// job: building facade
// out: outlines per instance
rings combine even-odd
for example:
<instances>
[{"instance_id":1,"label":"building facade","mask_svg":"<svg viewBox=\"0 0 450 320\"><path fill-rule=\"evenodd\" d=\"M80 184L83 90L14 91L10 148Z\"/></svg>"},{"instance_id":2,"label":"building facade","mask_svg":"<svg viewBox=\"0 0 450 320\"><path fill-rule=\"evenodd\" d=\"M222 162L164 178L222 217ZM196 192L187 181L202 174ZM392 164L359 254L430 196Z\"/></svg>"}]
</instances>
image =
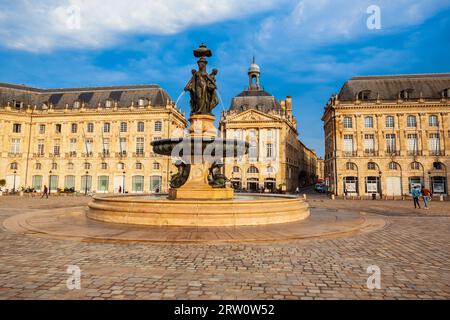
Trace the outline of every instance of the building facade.
<instances>
[{"instance_id":1,"label":"building facade","mask_svg":"<svg viewBox=\"0 0 450 320\"><path fill-rule=\"evenodd\" d=\"M46 184L53 193L59 190L73 190L81 192L142 192L167 191L171 172L176 170L169 158L154 154L150 144L153 140L183 136L187 123L183 114L178 110L166 92L156 85L59 89L41 89L9 84L0 84L0 179L6 179L6 185L3 190L16 190L31 187L40 192Z\"/></svg>"},{"instance_id":2,"label":"building facade","mask_svg":"<svg viewBox=\"0 0 450 320\"><path fill-rule=\"evenodd\" d=\"M260 84L260 68L254 61L248 70L249 82L248 89L233 98L230 109L222 114L219 126L223 138L247 141L250 145L249 154L240 158L226 159L225 168L225 175L230 178L235 189L243 189L247 191L275 191L280 189L285 191L292 192L298 187L312 183L316 172L316 165L317 157L314 151L307 148L298 140L297 122L292 113L292 101L291 96L280 102L273 96L264 90Z\"/></svg>"},{"instance_id":3,"label":"building facade","mask_svg":"<svg viewBox=\"0 0 450 320\"><path fill-rule=\"evenodd\" d=\"M422 75L406 75L355 77L346 82L338 94L332 96L325 108L323 117L325 136L325 177L332 191L337 195L371 196L375 194L379 197L401 197L409 194L412 186L425 185L436 195L448 195L448 183L450 176L450 74L426 74Z\"/></svg>"}]
</instances>

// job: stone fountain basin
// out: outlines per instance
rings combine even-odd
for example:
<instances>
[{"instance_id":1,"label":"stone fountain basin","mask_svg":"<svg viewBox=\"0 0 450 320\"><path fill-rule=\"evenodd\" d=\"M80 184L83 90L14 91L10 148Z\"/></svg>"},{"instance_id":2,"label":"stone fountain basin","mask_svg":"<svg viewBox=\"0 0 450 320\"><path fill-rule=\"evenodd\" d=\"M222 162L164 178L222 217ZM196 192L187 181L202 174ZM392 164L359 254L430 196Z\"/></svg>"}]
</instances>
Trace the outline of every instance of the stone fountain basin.
<instances>
[{"instance_id":1,"label":"stone fountain basin","mask_svg":"<svg viewBox=\"0 0 450 320\"><path fill-rule=\"evenodd\" d=\"M106 222L154 226L173 226L190 227L197 226L210 227L263 225L285 223L306 219L310 214L308 205L303 199L296 196L249 194L240 194L229 200L208 200L204 201L194 200L168 200L166 195L133 195L94 197L88 206L87 216L92 219Z\"/></svg>"},{"instance_id":2,"label":"stone fountain basin","mask_svg":"<svg viewBox=\"0 0 450 320\"><path fill-rule=\"evenodd\" d=\"M215 138L209 137L187 137L183 138L178 138L158 140L151 143L154 152L161 155L185 158L189 158L192 156L209 155L215 158L238 157L248 153L249 143L247 142L230 139Z\"/></svg>"}]
</instances>

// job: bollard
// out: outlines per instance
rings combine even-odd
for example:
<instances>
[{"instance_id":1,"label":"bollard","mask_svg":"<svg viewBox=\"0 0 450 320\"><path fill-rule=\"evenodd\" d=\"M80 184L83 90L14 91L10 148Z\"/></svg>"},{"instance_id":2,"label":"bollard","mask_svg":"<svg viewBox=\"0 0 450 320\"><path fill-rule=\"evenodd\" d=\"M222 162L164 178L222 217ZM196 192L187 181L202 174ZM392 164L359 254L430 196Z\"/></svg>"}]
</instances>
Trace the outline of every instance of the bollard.
<instances>
[{"instance_id":1,"label":"bollard","mask_svg":"<svg viewBox=\"0 0 450 320\"><path fill-rule=\"evenodd\" d=\"M444 197L441 193L440 197L440 201L443 202L444 201Z\"/></svg>"},{"instance_id":2,"label":"bollard","mask_svg":"<svg viewBox=\"0 0 450 320\"><path fill-rule=\"evenodd\" d=\"M304 193L303 195L303 199L307 200L306 199L306 194Z\"/></svg>"},{"instance_id":3,"label":"bollard","mask_svg":"<svg viewBox=\"0 0 450 320\"><path fill-rule=\"evenodd\" d=\"M333 193L331 196L331 200L335 200L335 195Z\"/></svg>"}]
</instances>

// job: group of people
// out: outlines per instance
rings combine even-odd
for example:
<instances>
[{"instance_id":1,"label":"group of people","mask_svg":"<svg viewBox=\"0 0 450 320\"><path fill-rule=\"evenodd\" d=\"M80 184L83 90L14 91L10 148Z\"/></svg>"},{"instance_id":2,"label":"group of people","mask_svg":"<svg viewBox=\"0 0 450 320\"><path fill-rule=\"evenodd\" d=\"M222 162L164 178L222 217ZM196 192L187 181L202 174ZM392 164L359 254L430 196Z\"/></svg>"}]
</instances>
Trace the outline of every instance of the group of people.
<instances>
[{"instance_id":1,"label":"group of people","mask_svg":"<svg viewBox=\"0 0 450 320\"><path fill-rule=\"evenodd\" d=\"M412 189L411 194L413 198L415 208L421 208L420 205L419 199L422 195L424 204L424 209L428 210L429 208L429 203L431 199L432 195L431 191L423 186L421 188L418 186L414 186Z\"/></svg>"}]
</instances>

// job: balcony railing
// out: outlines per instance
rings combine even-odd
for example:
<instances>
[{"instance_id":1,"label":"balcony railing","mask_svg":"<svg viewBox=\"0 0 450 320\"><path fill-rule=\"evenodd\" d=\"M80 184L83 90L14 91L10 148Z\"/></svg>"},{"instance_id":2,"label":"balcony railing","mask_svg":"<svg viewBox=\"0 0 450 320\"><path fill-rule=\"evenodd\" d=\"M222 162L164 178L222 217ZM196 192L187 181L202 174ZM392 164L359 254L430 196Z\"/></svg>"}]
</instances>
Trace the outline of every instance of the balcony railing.
<instances>
[{"instance_id":1,"label":"balcony railing","mask_svg":"<svg viewBox=\"0 0 450 320\"><path fill-rule=\"evenodd\" d=\"M45 154L43 153L35 153L32 155L36 158L41 158L45 157Z\"/></svg>"},{"instance_id":2,"label":"balcony railing","mask_svg":"<svg viewBox=\"0 0 450 320\"><path fill-rule=\"evenodd\" d=\"M352 157L357 156L357 151L343 151L343 156L346 157Z\"/></svg>"},{"instance_id":3,"label":"balcony railing","mask_svg":"<svg viewBox=\"0 0 450 320\"><path fill-rule=\"evenodd\" d=\"M51 153L50 152L49 157L53 158L56 157L60 157L60 154L58 153Z\"/></svg>"},{"instance_id":4,"label":"balcony railing","mask_svg":"<svg viewBox=\"0 0 450 320\"><path fill-rule=\"evenodd\" d=\"M88 152L86 153L82 153L82 157L93 157L93 153L92 152Z\"/></svg>"},{"instance_id":5,"label":"balcony railing","mask_svg":"<svg viewBox=\"0 0 450 320\"><path fill-rule=\"evenodd\" d=\"M105 151L97 154L99 155L97 156L104 158L108 158L110 157L110 153L109 151Z\"/></svg>"},{"instance_id":6,"label":"balcony railing","mask_svg":"<svg viewBox=\"0 0 450 320\"><path fill-rule=\"evenodd\" d=\"M22 155L22 153L18 153L12 152L14 153L8 153L8 157L14 157L12 158L17 157L21 157Z\"/></svg>"},{"instance_id":7,"label":"balcony railing","mask_svg":"<svg viewBox=\"0 0 450 320\"><path fill-rule=\"evenodd\" d=\"M145 153L143 151L141 152L137 152L133 153L133 157L144 157Z\"/></svg>"},{"instance_id":8,"label":"balcony railing","mask_svg":"<svg viewBox=\"0 0 450 320\"><path fill-rule=\"evenodd\" d=\"M369 157L373 156L377 156L379 155L378 151L374 150L364 150L364 156L368 156Z\"/></svg>"},{"instance_id":9,"label":"balcony railing","mask_svg":"<svg viewBox=\"0 0 450 320\"><path fill-rule=\"evenodd\" d=\"M66 153L66 157L68 157L73 158L77 156L77 152L73 151Z\"/></svg>"},{"instance_id":10,"label":"balcony railing","mask_svg":"<svg viewBox=\"0 0 450 320\"><path fill-rule=\"evenodd\" d=\"M439 150L430 150L429 153L429 155L434 156L443 156L446 154L443 151Z\"/></svg>"},{"instance_id":11,"label":"balcony railing","mask_svg":"<svg viewBox=\"0 0 450 320\"><path fill-rule=\"evenodd\" d=\"M407 152L408 156L422 156L423 152L420 150L408 150Z\"/></svg>"},{"instance_id":12,"label":"balcony railing","mask_svg":"<svg viewBox=\"0 0 450 320\"><path fill-rule=\"evenodd\" d=\"M386 155L389 156L400 156L401 154L399 150L393 150L387 149L386 151Z\"/></svg>"},{"instance_id":13,"label":"balcony railing","mask_svg":"<svg viewBox=\"0 0 450 320\"><path fill-rule=\"evenodd\" d=\"M125 151L121 151L123 152L118 152L116 153L116 157L126 157L127 156L127 152Z\"/></svg>"}]
</instances>

